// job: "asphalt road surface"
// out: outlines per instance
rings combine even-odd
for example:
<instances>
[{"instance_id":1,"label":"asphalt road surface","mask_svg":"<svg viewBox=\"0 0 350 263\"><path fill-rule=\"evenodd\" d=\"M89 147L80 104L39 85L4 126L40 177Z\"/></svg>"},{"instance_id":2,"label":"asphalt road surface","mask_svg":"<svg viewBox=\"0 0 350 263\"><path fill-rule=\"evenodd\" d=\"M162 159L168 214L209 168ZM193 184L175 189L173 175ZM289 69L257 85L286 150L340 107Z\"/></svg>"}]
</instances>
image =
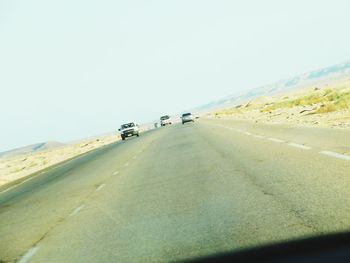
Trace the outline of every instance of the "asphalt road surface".
<instances>
[{"instance_id":1,"label":"asphalt road surface","mask_svg":"<svg viewBox=\"0 0 350 263\"><path fill-rule=\"evenodd\" d=\"M25 182L0 191L0 261L9 262L158 262L179 260L294 238L350 229L350 132L341 130L308 128L290 128L279 125L263 125L246 122L202 119L194 123L173 125L144 133L139 137L116 143L60 165Z\"/></svg>"}]
</instances>

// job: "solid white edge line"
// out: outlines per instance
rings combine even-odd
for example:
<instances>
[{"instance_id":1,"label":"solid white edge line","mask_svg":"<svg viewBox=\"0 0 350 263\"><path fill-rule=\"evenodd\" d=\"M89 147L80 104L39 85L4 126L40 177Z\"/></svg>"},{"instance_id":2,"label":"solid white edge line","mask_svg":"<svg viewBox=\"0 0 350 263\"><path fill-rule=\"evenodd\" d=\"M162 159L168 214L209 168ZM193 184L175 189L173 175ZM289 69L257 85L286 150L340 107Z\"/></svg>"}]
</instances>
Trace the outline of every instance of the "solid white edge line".
<instances>
[{"instance_id":1,"label":"solid white edge line","mask_svg":"<svg viewBox=\"0 0 350 263\"><path fill-rule=\"evenodd\" d=\"M290 143L287 145L294 147L306 150L310 150L311 148L311 147L300 144L294 143Z\"/></svg>"},{"instance_id":2,"label":"solid white edge line","mask_svg":"<svg viewBox=\"0 0 350 263\"><path fill-rule=\"evenodd\" d=\"M13 189L31 180L35 178L35 176L31 177L25 180L20 183L15 185L0 192L0 194L4 193Z\"/></svg>"},{"instance_id":3,"label":"solid white edge line","mask_svg":"<svg viewBox=\"0 0 350 263\"><path fill-rule=\"evenodd\" d=\"M78 207L74 209L74 211L68 216L73 216L77 214L78 212L84 208L84 205L82 205Z\"/></svg>"},{"instance_id":4,"label":"solid white edge line","mask_svg":"<svg viewBox=\"0 0 350 263\"><path fill-rule=\"evenodd\" d=\"M104 187L105 187L105 184L101 184L103 185L98 186L95 191L99 191L100 190Z\"/></svg>"},{"instance_id":5,"label":"solid white edge line","mask_svg":"<svg viewBox=\"0 0 350 263\"><path fill-rule=\"evenodd\" d=\"M35 246L33 247L26 252L27 253L23 255L18 262L19 263L24 263L28 262L28 260L34 256L40 248L40 246Z\"/></svg>"},{"instance_id":6,"label":"solid white edge line","mask_svg":"<svg viewBox=\"0 0 350 263\"><path fill-rule=\"evenodd\" d=\"M275 138L268 138L268 140L275 142L281 143L285 141Z\"/></svg>"},{"instance_id":7,"label":"solid white edge line","mask_svg":"<svg viewBox=\"0 0 350 263\"><path fill-rule=\"evenodd\" d=\"M348 155L346 155L330 151L321 151L318 153L322 154L337 158L350 161L350 156Z\"/></svg>"}]
</instances>

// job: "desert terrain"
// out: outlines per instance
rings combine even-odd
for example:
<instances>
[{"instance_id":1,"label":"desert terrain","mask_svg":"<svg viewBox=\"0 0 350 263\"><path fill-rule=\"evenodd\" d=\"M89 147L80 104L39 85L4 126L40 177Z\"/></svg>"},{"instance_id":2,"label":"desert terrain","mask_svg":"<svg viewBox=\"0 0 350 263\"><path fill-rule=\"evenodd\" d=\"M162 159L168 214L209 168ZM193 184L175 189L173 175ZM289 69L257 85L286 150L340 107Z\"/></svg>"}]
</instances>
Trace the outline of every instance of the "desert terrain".
<instances>
[{"instance_id":1,"label":"desert terrain","mask_svg":"<svg viewBox=\"0 0 350 263\"><path fill-rule=\"evenodd\" d=\"M24 177L69 159L114 142L120 140L120 136L116 134L111 135L107 135L96 138L83 140L75 143L62 145L51 149L36 152L11 155L0 158L0 186Z\"/></svg>"},{"instance_id":2,"label":"desert terrain","mask_svg":"<svg viewBox=\"0 0 350 263\"><path fill-rule=\"evenodd\" d=\"M273 96L265 96L259 97L253 100L242 103L234 107L217 110L207 114L212 118L218 118L244 120L250 120L259 123L266 123L287 124L301 126L326 127L350 129L350 79L346 80L327 82L317 85L312 85L286 93Z\"/></svg>"}]
</instances>

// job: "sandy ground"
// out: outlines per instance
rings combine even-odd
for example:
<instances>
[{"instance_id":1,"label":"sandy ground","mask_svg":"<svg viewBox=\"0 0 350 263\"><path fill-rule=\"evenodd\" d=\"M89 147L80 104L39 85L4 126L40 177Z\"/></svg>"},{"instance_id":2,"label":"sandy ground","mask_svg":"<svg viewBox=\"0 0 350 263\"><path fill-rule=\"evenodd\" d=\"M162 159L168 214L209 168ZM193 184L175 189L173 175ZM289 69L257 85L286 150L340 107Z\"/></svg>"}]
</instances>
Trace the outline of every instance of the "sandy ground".
<instances>
[{"instance_id":1,"label":"sandy ground","mask_svg":"<svg viewBox=\"0 0 350 263\"><path fill-rule=\"evenodd\" d=\"M0 158L0 186L39 171L46 168L71 158L103 146L120 140L120 136L117 134L97 138L89 139L76 143L62 146L54 149L27 154L23 154L5 158Z\"/></svg>"},{"instance_id":2,"label":"sandy ground","mask_svg":"<svg viewBox=\"0 0 350 263\"><path fill-rule=\"evenodd\" d=\"M64 161L95 149L121 140L119 132L116 132L112 134L97 136L77 141L55 148L49 150L18 155L0 158L0 186L4 185L8 183L27 176ZM139 130L141 133L154 128L153 124L141 124Z\"/></svg>"},{"instance_id":3,"label":"sandy ground","mask_svg":"<svg viewBox=\"0 0 350 263\"><path fill-rule=\"evenodd\" d=\"M269 97L261 97L254 100L243 103L235 107L216 111L209 114L209 117L216 118L222 118L242 120L252 120L258 123L266 123L287 124L301 126L341 128L350 129L350 79L337 82L325 83L321 85L305 87L296 91Z\"/></svg>"}]
</instances>

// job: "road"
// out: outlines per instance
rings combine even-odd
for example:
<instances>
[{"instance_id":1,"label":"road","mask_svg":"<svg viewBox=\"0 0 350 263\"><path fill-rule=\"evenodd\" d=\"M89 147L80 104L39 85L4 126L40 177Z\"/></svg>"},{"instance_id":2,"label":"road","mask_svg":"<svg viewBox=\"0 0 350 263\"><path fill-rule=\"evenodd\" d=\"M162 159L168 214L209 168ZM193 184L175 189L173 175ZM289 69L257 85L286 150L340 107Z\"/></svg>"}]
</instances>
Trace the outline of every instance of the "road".
<instances>
[{"instance_id":1,"label":"road","mask_svg":"<svg viewBox=\"0 0 350 263\"><path fill-rule=\"evenodd\" d=\"M350 149L350 132L341 130L308 128L290 128L279 125L261 125L243 121L213 120L201 119L195 123L173 125L144 133L140 136L102 148L54 168L0 193L0 259L7 262L158 262L179 260L251 246L306 236L350 229L350 161L345 153Z\"/></svg>"}]
</instances>

